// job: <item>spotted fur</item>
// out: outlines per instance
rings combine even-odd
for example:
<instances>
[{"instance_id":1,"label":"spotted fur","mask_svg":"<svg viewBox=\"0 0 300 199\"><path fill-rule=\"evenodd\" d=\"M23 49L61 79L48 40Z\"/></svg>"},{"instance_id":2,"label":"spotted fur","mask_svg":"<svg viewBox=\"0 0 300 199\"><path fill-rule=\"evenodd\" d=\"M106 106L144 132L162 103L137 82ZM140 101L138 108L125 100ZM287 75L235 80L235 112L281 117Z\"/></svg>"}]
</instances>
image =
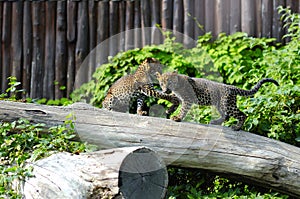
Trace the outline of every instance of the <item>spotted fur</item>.
<instances>
[{"instance_id":1,"label":"spotted fur","mask_svg":"<svg viewBox=\"0 0 300 199\"><path fill-rule=\"evenodd\" d=\"M255 94L263 84L267 82L271 82L278 86L278 82L272 79L268 78L263 79L258 82L251 90L244 90L237 87L216 82L201 78L192 78L188 76L179 74L176 72L160 74L158 71L156 74L163 92L167 92L167 90L171 90L180 100L182 103L182 107L180 111L179 115L170 118L175 121L181 121L189 110L193 104L204 105L215 105L221 116L219 119L211 121L211 124L217 124L219 125L226 121L231 117L238 119L237 125L232 126L233 130L240 130L244 123L247 117L244 113L239 110L236 104L236 95L245 96L250 96Z\"/></svg>"},{"instance_id":2,"label":"spotted fur","mask_svg":"<svg viewBox=\"0 0 300 199\"><path fill-rule=\"evenodd\" d=\"M169 100L178 106L179 102L177 98L173 95L166 94L159 91L156 91L153 87L153 83L155 79L155 73L157 72L161 73L162 69L162 66L159 61L153 58L148 58L141 63L137 69L134 74L127 75L123 77L118 80L110 87L106 96L102 104L103 108L116 111L123 112L128 112L133 100L137 98L137 114L146 116L147 112L143 110L145 96L149 96Z\"/></svg>"}]
</instances>

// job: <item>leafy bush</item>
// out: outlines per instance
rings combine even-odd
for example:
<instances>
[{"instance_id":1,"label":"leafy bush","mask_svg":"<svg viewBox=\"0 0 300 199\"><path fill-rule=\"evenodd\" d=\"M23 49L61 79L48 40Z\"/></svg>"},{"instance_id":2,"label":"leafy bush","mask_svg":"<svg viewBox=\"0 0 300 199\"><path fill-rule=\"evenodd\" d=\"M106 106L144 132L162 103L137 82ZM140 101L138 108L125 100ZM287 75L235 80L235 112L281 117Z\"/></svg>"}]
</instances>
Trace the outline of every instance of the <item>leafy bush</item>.
<instances>
[{"instance_id":1,"label":"leafy bush","mask_svg":"<svg viewBox=\"0 0 300 199\"><path fill-rule=\"evenodd\" d=\"M1 145L0 150L0 198L22 198L22 196L12 189L12 185L15 180L23 180L27 177L32 176L31 172L31 168L25 168L25 163L29 161L34 161L60 151L66 151L72 153L77 153L87 151L89 150L89 146L83 143L76 142L71 139L75 137L73 124L71 120L67 120L65 124L60 126L56 126L46 130L44 124L33 124L24 119L22 119L10 123L6 122L0 122L0 141Z\"/></svg>"}]
</instances>

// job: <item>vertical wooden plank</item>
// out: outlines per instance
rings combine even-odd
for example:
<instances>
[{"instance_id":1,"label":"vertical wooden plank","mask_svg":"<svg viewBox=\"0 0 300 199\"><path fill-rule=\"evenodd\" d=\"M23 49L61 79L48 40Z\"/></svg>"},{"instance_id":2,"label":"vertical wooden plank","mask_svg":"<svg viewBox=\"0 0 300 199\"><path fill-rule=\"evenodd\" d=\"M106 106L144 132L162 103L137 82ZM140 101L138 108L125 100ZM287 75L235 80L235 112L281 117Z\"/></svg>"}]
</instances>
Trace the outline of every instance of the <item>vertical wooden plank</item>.
<instances>
[{"instance_id":1,"label":"vertical wooden plank","mask_svg":"<svg viewBox=\"0 0 300 199\"><path fill-rule=\"evenodd\" d=\"M113 39L112 37L114 36L118 33L119 33L119 17L118 13L119 9L118 6L118 2L116 1L111 1L109 2L110 6L109 11L110 11L109 16L109 22L110 20L109 29L109 37L112 38L112 39L109 44L110 44L109 51L109 55L112 56L116 55L116 54L118 51L119 43L115 36Z\"/></svg>"},{"instance_id":2,"label":"vertical wooden plank","mask_svg":"<svg viewBox=\"0 0 300 199\"><path fill-rule=\"evenodd\" d=\"M195 0L194 11L195 19L197 22L196 24L195 22L194 35L195 35L194 39L198 40L198 36L203 35L205 32L203 28L204 28L205 22L205 10L204 12L205 4L205 0Z\"/></svg>"},{"instance_id":3,"label":"vertical wooden plank","mask_svg":"<svg viewBox=\"0 0 300 199\"><path fill-rule=\"evenodd\" d=\"M135 0L134 3L134 30L135 28L134 33L134 47L137 48L142 47L141 29L141 15L140 6L140 2L139 0Z\"/></svg>"},{"instance_id":4,"label":"vertical wooden plank","mask_svg":"<svg viewBox=\"0 0 300 199\"><path fill-rule=\"evenodd\" d=\"M45 59L44 80L43 87L44 93L44 97L48 99L54 99L55 96L54 91L55 69L55 41L56 13L56 2L51 1L47 1L46 3L45 1L46 14L45 21L46 19L45 28L46 32L45 33Z\"/></svg>"},{"instance_id":5,"label":"vertical wooden plank","mask_svg":"<svg viewBox=\"0 0 300 199\"><path fill-rule=\"evenodd\" d=\"M134 35L132 31L128 31L134 28L134 1L126 1L126 20L125 31L126 29L125 38L125 50L128 50L134 48Z\"/></svg>"},{"instance_id":6,"label":"vertical wooden plank","mask_svg":"<svg viewBox=\"0 0 300 199\"><path fill-rule=\"evenodd\" d=\"M33 43L32 45L33 39L33 34L32 25L33 27L32 20L32 15L31 2L27 1L24 2L23 21L23 39L22 37L23 43L23 69L22 82L22 86L26 91L24 98L25 97L29 97L31 92L31 86L30 88L31 78L31 74L32 58L32 54L33 48L32 50Z\"/></svg>"},{"instance_id":7,"label":"vertical wooden plank","mask_svg":"<svg viewBox=\"0 0 300 199\"><path fill-rule=\"evenodd\" d=\"M107 1L100 1L98 2L97 11L97 42L98 46L100 44L101 49L98 49L97 47L97 61L96 61L98 66L99 65L107 62L107 58L109 53L109 46L107 42L105 43L103 42L107 39L109 35L109 21L107 17L109 16L109 2Z\"/></svg>"},{"instance_id":8,"label":"vertical wooden plank","mask_svg":"<svg viewBox=\"0 0 300 199\"><path fill-rule=\"evenodd\" d=\"M194 15L194 10L193 6L194 4L194 0L183 0L184 10L184 41L183 41L185 45L188 45L190 41L191 38L194 38L194 23L195 23L193 19Z\"/></svg>"},{"instance_id":9,"label":"vertical wooden plank","mask_svg":"<svg viewBox=\"0 0 300 199\"><path fill-rule=\"evenodd\" d=\"M56 44L55 71L55 83L56 81L55 90L55 99L59 99L65 96L65 90L61 90L59 86L65 86L66 84L66 68L67 61L66 36L66 2L64 1L59 1L57 2L56 31Z\"/></svg>"},{"instance_id":10,"label":"vertical wooden plank","mask_svg":"<svg viewBox=\"0 0 300 199\"><path fill-rule=\"evenodd\" d=\"M256 15L256 24L255 22L256 28L255 28L256 30L256 34L255 32L256 37L261 37L262 35L262 0L256 0L256 9L255 7L256 13L255 11Z\"/></svg>"},{"instance_id":11,"label":"vertical wooden plank","mask_svg":"<svg viewBox=\"0 0 300 199\"><path fill-rule=\"evenodd\" d=\"M89 40L88 36L89 36L88 15L88 1L79 1L78 4L78 21L77 32L76 53L75 57L76 73L76 77L77 77L75 85L76 88L80 87L82 84L87 82L88 69L88 64L82 65L83 62L88 53L89 45Z\"/></svg>"},{"instance_id":12,"label":"vertical wooden plank","mask_svg":"<svg viewBox=\"0 0 300 199\"><path fill-rule=\"evenodd\" d=\"M151 11L152 15L151 19L152 30L151 37L151 43L154 44L159 44L161 43L163 38L162 38L160 30L159 31L156 27L156 25L161 25L161 5L160 0L151 0L150 5L151 3Z\"/></svg>"},{"instance_id":13,"label":"vertical wooden plank","mask_svg":"<svg viewBox=\"0 0 300 199\"><path fill-rule=\"evenodd\" d=\"M300 1L298 0L286 0L286 7L290 7L290 8L294 14L295 12L298 13L300 12L300 7L299 7L300 5ZM299 8L299 11L298 9Z\"/></svg>"},{"instance_id":14,"label":"vertical wooden plank","mask_svg":"<svg viewBox=\"0 0 300 199\"><path fill-rule=\"evenodd\" d=\"M88 23L89 29L89 47L88 54L90 55L89 58L89 65L87 77L87 81L90 81L94 72L96 67L95 64L96 59L95 56L92 56L93 55L95 55L95 53L93 54L89 54L95 47L97 38L96 37L96 26L97 22L96 13L96 2L94 1L88 1L89 10L88 13L89 19Z\"/></svg>"},{"instance_id":15,"label":"vertical wooden plank","mask_svg":"<svg viewBox=\"0 0 300 199\"><path fill-rule=\"evenodd\" d=\"M44 50L45 46L44 45L45 23L44 19L45 14L45 10L44 6L45 2L32 2L32 9L33 15L32 13L33 29L33 51L31 73L31 90L30 97L34 99L35 98L42 98L43 96L43 77L44 71L43 73L44 67Z\"/></svg>"},{"instance_id":16,"label":"vertical wooden plank","mask_svg":"<svg viewBox=\"0 0 300 199\"><path fill-rule=\"evenodd\" d=\"M215 38L216 35L214 33L214 28L215 12L214 6L215 4L215 0L205 0L205 24L204 29L205 27L205 32L211 32Z\"/></svg>"},{"instance_id":17,"label":"vertical wooden plank","mask_svg":"<svg viewBox=\"0 0 300 199\"><path fill-rule=\"evenodd\" d=\"M12 12L12 37L11 50L12 66L11 64L12 70L12 76L16 77L18 81L22 81L21 77L22 69L22 31L23 25L21 19L23 15L23 3L22 1L18 1L13 3ZM21 86L18 88L21 89Z\"/></svg>"},{"instance_id":18,"label":"vertical wooden plank","mask_svg":"<svg viewBox=\"0 0 300 199\"><path fill-rule=\"evenodd\" d=\"M10 52L11 32L11 27L12 7L12 2L4 2L3 9L3 15L2 34L2 50L3 54L2 63L2 91L5 91L8 87L8 83L7 79L10 75L11 70L10 63L11 65Z\"/></svg>"},{"instance_id":19,"label":"vertical wooden plank","mask_svg":"<svg viewBox=\"0 0 300 199\"><path fill-rule=\"evenodd\" d=\"M0 2L0 31L1 29L0 34L0 78L2 78L2 73L3 75L2 70L3 67L2 62L2 55L3 57L2 52L2 30L3 14L2 16L3 12L3 2ZM0 92L3 93L4 91L2 89L2 81L0 81Z\"/></svg>"},{"instance_id":20,"label":"vertical wooden plank","mask_svg":"<svg viewBox=\"0 0 300 199\"><path fill-rule=\"evenodd\" d=\"M216 14L215 24L216 24L215 30L217 35L222 32L228 34L229 34L229 24L230 18L229 14L230 8L230 0L216 0L216 6L215 4Z\"/></svg>"},{"instance_id":21,"label":"vertical wooden plank","mask_svg":"<svg viewBox=\"0 0 300 199\"><path fill-rule=\"evenodd\" d=\"M174 0L173 11L174 12L173 19L173 30L175 31L174 33L176 37L178 42L183 42L183 40L182 36L180 37L181 34L176 35L178 34L175 33L184 33L184 12L183 7L184 9L183 0Z\"/></svg>"},{"instance_id":22,"label":"vertical wooden plank","mask_svg":"<svg viewBox=\"0 0 300 199\"><path fill-rule=\"evenodd\" d=\"M260 36L265 37L266 37L270 38L272 34L272 26L273 6L273 1L271 0L262 0L262 35Z\"/></svg>"},{"instance_id":23,"label":"vertical wooden plank","mask_svg":"<svg viewBox=\"0 0 300 199\"><path fill-rule=\"evenodd\" d=\"M67 97L70 97L70 93L72 92L74 88L75 76L75 57L76 37L76 33L77 25L76 27L77 17L77 2L73 1L68 1L67 4L67 38L68 54L67 73Z\"/></svg>"},{"instance_id":24,"label":"vertical wooden plank","mask_svg":"<svg viewBox=\"0 0 300 199\"><path fill-rule=\"evenodd\" d=\"M145 0L141 1L141 18L142 36L142 46L149 45L151 41L151 31L149 27L151 27L151 17L152 13L150 11L150 0Z\"/></svg>"},{"instance_id":25,"label":"vertical wooden plank","mask_svg":"<svg viewBox=\"0 0 300 199\"><path fill-rule=\"evenodd\" d=\"M285 1L283 0L273 0L273 18L272 33L272 37L276 38L278 42L281 41L282 38L284 34L283 25L281 20L280 22L280 15L277 10L278 6L283 5L281 6L285 7Z\"/></svg>"},{"instance_id":26,"label":"vertical wooden plank","mask_svg":"<svg viewBox=\"0 0 300 199\"><path fill-rule=\"evenodd\" d=\"M230 34L241 31L241 0L231 0L230 3Z\"/></svg>"},{"instance_id":27,"label":"vertical wooden plank","mask_svg":"<svg viewBox=\"0 0 300 199\"><path fill-rule=\"evenodd\" d=\"M173 0L162 0L162 27L163 29L167 29L171 30L173 26Z\"/></svg>"},{"instance_id":28,"label":"vertical wooden plank","mask_svg":"<svg viewBox=\"0 0 300 199\"><path fill-rule=\"evenodd\" d=\"M117 3L119 3L119 32L121 33L122 37L120 38L119 47L119 51L125 51L125 34L124 30L125 32L126 16L126 3L125 1L121 1Z\"/></svg>"},{"instance_id":29,"label":"vertical wooden plank","mask_svg":"<svg viewBox=\"0 0 300 199\"><path fill-rule=\"evenodd\" d=\"M241 1L241 27L242 31L248 33L250 37L251 36L255 36L255 1L247 0L245 1Z\"/></svg>"}]
</instances>

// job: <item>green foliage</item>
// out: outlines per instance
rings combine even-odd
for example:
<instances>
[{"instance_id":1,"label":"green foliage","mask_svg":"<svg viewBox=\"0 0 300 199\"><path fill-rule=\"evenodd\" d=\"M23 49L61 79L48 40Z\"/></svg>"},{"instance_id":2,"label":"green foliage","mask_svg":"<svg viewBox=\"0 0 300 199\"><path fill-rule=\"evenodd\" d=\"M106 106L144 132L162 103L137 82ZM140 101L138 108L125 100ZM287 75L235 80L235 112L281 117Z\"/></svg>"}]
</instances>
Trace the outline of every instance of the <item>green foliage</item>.
<instances>
[{"instance_id":1,"label":"green foliage","mask_svg":"<svg viewBox=\"0 0 300 199\"><path fill-rule=\"evenodd\" d=\"M230 199L245 198L251 198L255 199L259 198L266 199L285 199L289 197L282 194L275 193L268 189L259 189L234 180L229 180L226 178L204 171L200 171L196 169L183 169L171 167L168 170L169 176L169 180L168 199L199 199L205 198L209 199L226 198Z\"/></svg>"},{"instance_id":2,"label":"green foliage","mask_svg":"<svg viewBox=\"0 0 300 199\"><path fill-rule=\"evenodd\" d=\"M21 198L21 196L12 189L12 185L15 180L23 180L27 177L31 177L31 168L29 167L25 168L25 162L34 161L60 151L66 151L72 153L77 153L87 151L89 150L89 145L77 142L71 140L75 137L74 130L74 125L71 120L67 120L64 125L56 126L46 130L44 124L32 124L27 120L21 119L12 123L4 122L0 123L0 141L1 145L0 150L0 198Z\"/></svg>"},{"instance_id":3,"label":"green foliage","mask_svg":"<svg viewBox=\"0 0 300 199\"><path fill-rule=\"evenodd\" d=\"M17 81L17 78L12 76L7 78L9 82L8 81L8 86L10 86L6 89L6 93L4 93L0 94L0 100L6 99L9 100L15 101L17 99L17 95L20 93L23 93L24 91L23 89L19 89L19 87L21 84L21 83Z\"/></svg>"}]
</instances>

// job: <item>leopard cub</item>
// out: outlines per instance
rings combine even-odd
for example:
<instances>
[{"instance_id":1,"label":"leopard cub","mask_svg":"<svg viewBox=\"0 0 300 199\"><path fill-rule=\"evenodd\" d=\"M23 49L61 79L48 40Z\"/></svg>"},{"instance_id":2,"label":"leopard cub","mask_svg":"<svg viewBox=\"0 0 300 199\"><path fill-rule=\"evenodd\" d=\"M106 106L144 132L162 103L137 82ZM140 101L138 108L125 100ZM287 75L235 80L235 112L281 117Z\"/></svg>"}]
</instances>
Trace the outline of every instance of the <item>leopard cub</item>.
<instances>
[{"instance_id":1,"label":"leopard cub","mask_svg":"<svg viewBox=\"0 0 300 199\"><path fill-rule=\"evenodd\" d=\"M265 78L261 80L250 90L244 90L234 86L216 82L212 81L202 78L193 78L185 75L179 74L175 71L175 72L161 74L158 72L156 72L157 79L158 79L163 92L170 90L178 97L182 104L182 107L180 111L179 115L170 118L175 121L181 121L189 110L193 104L204 105L212 105L216 107L219 112L221 116L219 119L211 121L211 124L217 124L219 125L226 121L231 117L238 119L237 125L231 127L234 130L240 130L244 123L247 117L244 113L239 110L236 104L236 95L245 96L250 96L255 94L263 84L267 82L271 82L278 86L279 86L278 82L273 79L269 78Z\"/></svg>"},{"instance_id":2,"label":"leopard cub","mask_svg":"<svg viewBox=\"0 0 300 199\"><path fill-rule=\"evenodd\" d=\"M153 87L153 83L155 79L156 81L155 72L162 73L162 66L159 61L154 58L148 58L142 62L134 73L122 77L118 80L110 87L104 100L102 103L102 107L106 109L121 112L128 112L133 100L137 98L137 115L145 115L148 113L143 110L144 100L146 96L149 96L164 99L171 101L176 108L179 104L179 101L177 97L173 95L166 94L156 90Z\"/></svg>"}]
</instances>

